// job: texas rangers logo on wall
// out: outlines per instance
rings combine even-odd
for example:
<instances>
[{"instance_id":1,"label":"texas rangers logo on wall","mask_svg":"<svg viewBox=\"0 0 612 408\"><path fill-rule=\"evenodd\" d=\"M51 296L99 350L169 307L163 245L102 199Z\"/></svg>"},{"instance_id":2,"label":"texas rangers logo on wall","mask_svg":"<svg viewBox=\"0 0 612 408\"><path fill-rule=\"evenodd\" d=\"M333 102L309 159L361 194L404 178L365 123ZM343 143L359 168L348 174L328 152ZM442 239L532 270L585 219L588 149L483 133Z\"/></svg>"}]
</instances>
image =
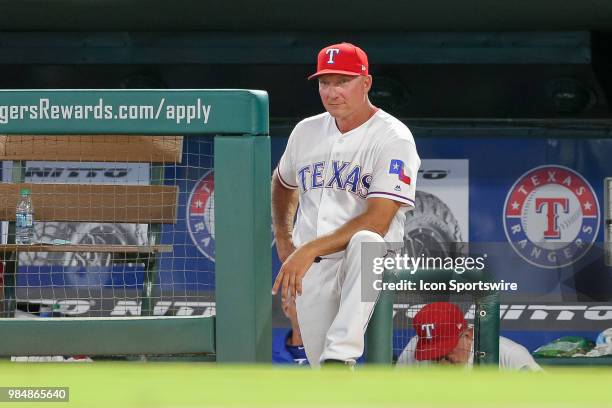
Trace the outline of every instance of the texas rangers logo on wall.
<instances>
[{"instance_id":1,"label":"texas rangers logo on wall","mask_svg":"<svg viewBox=\"0 0 612 408\"><path fill-rule=\"evenodd\" d=\"M554 165L548 165L531 169L520 177L509 191L504 207L504 224L506 236L516 252L529 263L544 268L557 268L567 266L575 262L587 253L597 236L600 217L598 200L592 187L580 174L566 167Z\"/></svg>"},{"instance_id":2,"label":"texas rangers logo on wall","mask_svg":"<svg viewBox=\"0 0 612 408\"><path fill-rule=\"evenodd\" d=\"M208 172L199 180L191 191L187 205L187 223L190 235L194 243L202 254L214 262L215 251L214 212L214 179L212 170Z\"/></svg>"}]
</instances>

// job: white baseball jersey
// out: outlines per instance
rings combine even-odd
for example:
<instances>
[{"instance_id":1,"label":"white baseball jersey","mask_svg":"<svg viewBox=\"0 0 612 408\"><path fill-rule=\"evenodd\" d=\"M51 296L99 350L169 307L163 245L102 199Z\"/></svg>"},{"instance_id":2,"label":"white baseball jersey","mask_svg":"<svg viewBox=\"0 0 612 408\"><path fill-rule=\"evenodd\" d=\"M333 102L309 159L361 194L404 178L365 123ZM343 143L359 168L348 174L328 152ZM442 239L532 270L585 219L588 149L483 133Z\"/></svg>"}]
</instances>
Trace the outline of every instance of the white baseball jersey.
<instances>
[{"instance_id":1,"label":"white baseball jersey","mask_svg":"<svg viewBox=\"0 0 612 408\"><path fill-rule=\"evenodd\" d=\"M286 188L299 189L299 205L292 243L298 246L337 229L366 210L366 198L381 197L400 202L402 206L395 216L385 237L385 242L403 242L405 212L414 207L416 180L420 162L413 137L409 129L397 119L382 110L378 110L371 118L360 126L343 134L338 130L334 118L327 112L304 120L297 124L290 137L285 151L276 169L279 180Z\"/></svg>"},{"instance_id":2,"label":"white baseball jersey","mask_svg":"<svg viewBox=\"0 0 612 408\"><path fill-rule=\"evenodd\" d=\"M538 371L542 369L533 358L527 349L523 346L507 338L499 336L499 367L503 370L525 370ZM402 352L397 362L398 366L404 365L427 364L431 363L427 361L417 361L414 356L417 343L418 337L414 336ZM468 362L468 366L473 366L473 343Z\"/></svg>"}]
</instances>

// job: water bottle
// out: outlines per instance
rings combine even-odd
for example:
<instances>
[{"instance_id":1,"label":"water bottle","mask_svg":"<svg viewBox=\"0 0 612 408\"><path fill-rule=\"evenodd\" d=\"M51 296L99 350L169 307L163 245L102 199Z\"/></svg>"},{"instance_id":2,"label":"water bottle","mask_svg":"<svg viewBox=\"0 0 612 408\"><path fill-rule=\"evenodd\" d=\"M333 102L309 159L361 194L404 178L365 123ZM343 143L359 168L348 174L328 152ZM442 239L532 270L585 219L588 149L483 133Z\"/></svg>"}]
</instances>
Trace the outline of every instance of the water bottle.
<instances>
[{"instance_id":1,"label":"water bottle","mask_svg":"<svg viewBox=\"0 0 612 408\"><path fill-rule=\"evenodd\" d=\"M33 243L34 225L34 211L30 194L30 190L26 188L22 188L20 193L21 195L20 199L16 207L16 231L15 242L18 244L28 245Z\"/></svg>"}]
</instances>

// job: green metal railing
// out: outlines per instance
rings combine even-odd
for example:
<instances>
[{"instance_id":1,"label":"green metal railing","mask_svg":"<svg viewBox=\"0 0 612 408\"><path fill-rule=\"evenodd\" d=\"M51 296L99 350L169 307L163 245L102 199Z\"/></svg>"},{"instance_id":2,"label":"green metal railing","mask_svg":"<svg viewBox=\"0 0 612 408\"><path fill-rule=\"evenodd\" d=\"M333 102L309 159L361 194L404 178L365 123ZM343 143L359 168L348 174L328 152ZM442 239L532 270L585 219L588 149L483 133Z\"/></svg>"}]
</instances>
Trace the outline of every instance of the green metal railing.
<instances>
[{"instance_id":1,"label":"green metal railing","mask_svg":"<svg viewBox=\"0 0 612 408\"><path fill-rule=\"evenodd\" d=\"M264 91L236 90L27 90L23 91L0 91L0 134L83 135L214 135L216 255L216 317L156 317L104 318L0 319L0 355L69 355L76 354L99 355L132 354L213 353L219 362L269 362L271 358L271 328L270 183L270 151L268 97ZM151 106L153 115L147 118L122 119L117 116L81 118L63 118L61 106L100 106L101 113L109 105L117 115L121 106ZM4 288L5 304L14 306L14 275L10 275ZM187 106L194 106L194 110L203 105L209 106L206 116L201 112L196 120L186 120ZM152 275L147 275L145 284L157 282L156 269L151 268ZM143 314L151 315L151 301L144 299ZM10 113L25 110L18 107L27 107L25 117ZM144 290L143 295L150 296L150 291ZM36 117L31 116L34 109L38 112ZM12 264L18 261L15 253ZM160 176L157 170L154 179ZM158 229L151 232L159 235Z\"/></svg>"}]
</instances>

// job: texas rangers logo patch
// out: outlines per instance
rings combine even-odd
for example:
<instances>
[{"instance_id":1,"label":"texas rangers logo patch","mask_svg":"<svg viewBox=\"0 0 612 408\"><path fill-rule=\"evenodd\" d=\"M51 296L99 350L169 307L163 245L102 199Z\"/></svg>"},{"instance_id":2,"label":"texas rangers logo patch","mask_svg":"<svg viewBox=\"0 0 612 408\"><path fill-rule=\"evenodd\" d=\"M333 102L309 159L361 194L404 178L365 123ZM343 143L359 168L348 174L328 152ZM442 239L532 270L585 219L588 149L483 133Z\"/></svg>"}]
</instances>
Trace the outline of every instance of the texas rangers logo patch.
<instances>
[{"instance_id":1,"label":"texas rangers logo patch","mask_svg":"<svg viewBox=\"0 0 612 408\"><path fill-rule=\"evenodd\" d=\"M406 174L405 175L404 168L405 166L403 160L393 159L390 164L389 174L397 174L400 181L406 184L410 185L411 181L410 177Z\"/></svg>"},{"instance_id":2,"label":"texas rangers logo patch","mask_svg":"<svg viewBox=\"0 0 612 408\"><path fill-rule=\"evenodd\" d=\"M334 64L334 58L335 54L339 54L340 53L340 49L336 48L328 48L325 52L329 57L327 64Z\"/></svg>"},{"instance_id":3,"label":"texas rangers logo patch","mask_svg":"<svg viewBox=\"0 0 612 408\"><path fill-rule=\"evenodd\" d=\"M566 167L554 165L547 165L534 168L525 173L517 180L508 193L504 206L504 227L507 238L516 252L529 263L544 268L558 268L570 265L585 255L597 237L600 219L599 204L595 192L588 182L578 173Z\"/></svg>"},{"instance_id":4,"label":"texas rangers logo patch","mask_svg":"<svg viewBox=\"0 0 612 408\"><path fill-rule=\"evenodd\" d=\"M212 261L215 261L214 199L214 179L212 169L199 180L191 191L187 205L187 222L189 233L193 242L202 254Z\"/></svg>"}]
</instances>

